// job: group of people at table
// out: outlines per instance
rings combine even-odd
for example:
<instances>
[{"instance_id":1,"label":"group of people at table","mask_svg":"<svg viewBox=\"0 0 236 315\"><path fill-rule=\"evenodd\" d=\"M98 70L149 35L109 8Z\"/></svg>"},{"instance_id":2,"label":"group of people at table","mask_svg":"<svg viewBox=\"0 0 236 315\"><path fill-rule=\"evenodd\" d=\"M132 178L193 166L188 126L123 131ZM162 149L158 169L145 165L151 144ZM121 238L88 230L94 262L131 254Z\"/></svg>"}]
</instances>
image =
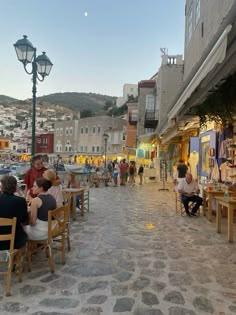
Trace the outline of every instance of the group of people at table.
<instances>
[{"instance_id":1,"label":"group of people at table","mask_svg":"<svg viewBox=\"0 0 236 315\"><path fill-rule=\"evenodd\" d=\"M5 218L17 217L14 248L18 249L26 245L27 239L36 240L41 240L47 238L48 228L48 211L63 205L63 197L61 183L60 179L52 169L46 169L43 165L43 161L41 155L35 155L32 160L32 166L25 175L24 179L25 187L24 198L17 195L17 181L14 176L6 175L1 179L0 210L0 217ZM186 213L189 217L195 216L199 208L202 204L203 200L199 195L200 191L197 181L193 179L192 173L188 173L188 167L181 161L177 167L178 173L178 178L173 179L176 186L176 191L181 195L181 199ZM67 188L79 188L79 182L77 182L73 174L69 174ZM4 241L0 243L0 250L7 250L9 247L9 241ZM7 227L0 227L0 234L8 233ZM76 202L76 206L79 207L80 199L77 195ZM194 203L190 213L189 209L189 201Z\"/></svg>"},{"instance_id":2,"label":"group of people at table","mask_svg":"<svg viewBox=\"0 0 236 315\"><path fill-rule=\"evenodd\" d=\"M14 248L19 249L26 245L27 239L36 240L42 240L47 239L48 227L48 211L53 210L63 205L63 196L60 178L56 174L52 169L46 169L43 165L43 161L41 155L37 155L32 158L32 166L26 173L24 179L25 186L24 197L18 195L17 190L17 181L15 177L10 175L6 175L2 177L1 182L0 207L0 218L17 218ZM76 180L73 174L68 174L68 188L79 188L79 184ZM9 249L9 241L0 241L0 250L5 250ZM0 226L0 234L4 234L9 233L9 227ZM77 206L79 206L79 198L76 199Z\"/></svg>"}]
</instances>

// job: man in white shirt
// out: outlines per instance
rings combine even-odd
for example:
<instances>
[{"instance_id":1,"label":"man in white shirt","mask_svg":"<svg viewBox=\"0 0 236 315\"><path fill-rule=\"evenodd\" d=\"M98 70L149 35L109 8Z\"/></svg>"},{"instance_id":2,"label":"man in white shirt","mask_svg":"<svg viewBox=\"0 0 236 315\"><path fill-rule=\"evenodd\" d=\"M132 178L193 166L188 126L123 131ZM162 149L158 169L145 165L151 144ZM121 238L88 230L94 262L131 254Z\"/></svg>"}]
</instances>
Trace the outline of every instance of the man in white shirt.
<instances>
[{"instance_id":1,"label":"man in white shirt","mask_svg":"<svg viewBox=\"0 0 236 315\"><path fill-rule=\"evenodd\" d=\"M198 195L200 191L197 182L193 180L192 174L188 173L187 173L184 179L179 183L178 187L178 191L181 195L182 202L184 206L187 215L190 216L197 216L196 213L201 205L202 205L203 199L199 196ZM189 202L191 201L195 203L195 204L190 214L189 207Z\"/></svg>"}]
</instances>

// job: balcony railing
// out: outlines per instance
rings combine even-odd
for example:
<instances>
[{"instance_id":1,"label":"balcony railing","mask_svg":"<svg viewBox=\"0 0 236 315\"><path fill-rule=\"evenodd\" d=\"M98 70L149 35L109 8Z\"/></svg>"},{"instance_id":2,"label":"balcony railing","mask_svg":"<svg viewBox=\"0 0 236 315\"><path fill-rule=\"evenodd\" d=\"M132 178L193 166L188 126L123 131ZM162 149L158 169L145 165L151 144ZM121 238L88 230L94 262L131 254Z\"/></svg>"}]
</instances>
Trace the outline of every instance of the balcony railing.
<instances>
[{"instance_id":1,"label":"balcony railing","mask_svg":"<svg viewBox=\"0 0 236 315\"><path fill-rule=\"evenodd\" d=\"M132 125L136 125L138 121L138 113L129 113L129 124Z\"/></svg>"},{"instance_id":2,"label":"balcony railing","mask_svg":"<svg viewBox=\"0 0 236 315\"><path fill-rule=\"evenodd\" d=\"M144 127L146 128L150 128L155 129L157 127L158 121L158 112L154 110L146 110L145 112Z\"/></svg>"}]
</instances>

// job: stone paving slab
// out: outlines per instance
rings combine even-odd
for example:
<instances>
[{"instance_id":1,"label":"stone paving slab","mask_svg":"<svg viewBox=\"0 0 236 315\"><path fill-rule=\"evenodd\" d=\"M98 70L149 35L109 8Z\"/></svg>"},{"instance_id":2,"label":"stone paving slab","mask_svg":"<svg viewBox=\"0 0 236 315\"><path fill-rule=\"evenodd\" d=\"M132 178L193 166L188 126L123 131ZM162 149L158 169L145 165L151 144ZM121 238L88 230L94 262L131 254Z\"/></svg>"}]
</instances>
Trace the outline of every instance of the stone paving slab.
<instances>
[{"instance_id":1,"label":"stone paving slab","mask_svg":"<svg viewBox=\"0 0 236 315\"><path fill-rule=\"evenodd\" d=\"M159 192L157 184L150 183L142 186L128 187L106 187L91 190L90 212L85 214L84 219L78 216L78 220L71 225L71 239L72 251L66 253L66 265L60 265L60 256L55 256L55 273L51 274L44 254L40 253L33 257L32 272L23 274L23 283L18 283L14 274L11 287L12 297L4 297L4 277L0 278L0 315L18 314L51 315L61 314L109 315L114 314L121 315L199 315L203 314L230 315L236 314L236 242L232 244L227 243L226 226L223 226L222 234L216 234L215 223L208 222L205 217L195 218L182 217L175 213L175 197L173 192Z\"/></svg>"}]
</instances>

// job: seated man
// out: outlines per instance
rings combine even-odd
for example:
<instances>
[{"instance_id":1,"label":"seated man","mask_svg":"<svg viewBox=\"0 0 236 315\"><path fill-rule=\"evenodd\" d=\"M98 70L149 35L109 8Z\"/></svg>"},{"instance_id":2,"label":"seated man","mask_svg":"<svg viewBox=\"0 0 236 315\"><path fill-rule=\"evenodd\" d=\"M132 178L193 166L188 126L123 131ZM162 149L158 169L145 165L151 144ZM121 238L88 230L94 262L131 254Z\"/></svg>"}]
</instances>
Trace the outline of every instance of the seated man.
<instances>
[{"instance_id":1,"label":"seated man","mask_svg":"<svg viewBox=\"0 0 236 315\"><path fill-rule=\"evenodd\" d=\"M184 179L180 181L178 187L178 191L181 195L181 198L187 215L190 216L196 216L196 213L202 204L203 199L199 196L198 195L200 191L197 183L193 179L192 174L188 173L187 173ZM190 214L189 207L189 202L191 201L195 203L195 204Z\"/></svg>"}]
</instances>

